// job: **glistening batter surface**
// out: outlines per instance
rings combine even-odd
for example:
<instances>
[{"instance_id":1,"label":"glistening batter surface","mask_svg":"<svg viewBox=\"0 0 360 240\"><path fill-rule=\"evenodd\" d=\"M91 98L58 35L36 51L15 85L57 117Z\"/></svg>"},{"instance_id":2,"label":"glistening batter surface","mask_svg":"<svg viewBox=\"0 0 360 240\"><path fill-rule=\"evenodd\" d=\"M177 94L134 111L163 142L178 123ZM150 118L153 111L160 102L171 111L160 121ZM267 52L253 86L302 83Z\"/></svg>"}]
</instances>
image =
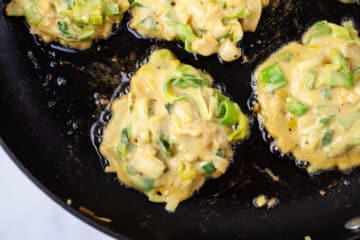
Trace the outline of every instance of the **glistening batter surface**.
<instances>
[{"instance_id":1,"label":"glistening batter surface","mask_svg":"<svg viewBox=\"0 0 360 240\"><path fill-rule=\"evenodd\" d=\"M351 22L344 22L342 26L322 21L316 23L303 35L301 43L293 42L285 46L273 54L262 64L258 68L255 73L256 89L260 106L259 118L267 130L274 138L276 144L283 153L292 153L298 160L309 162L315 169L327 169L335 167L342 169L347 169L360 164L360 39L357 32L353 27Z\"/></svg>"},{"instance_id":2,"label":"glistening batter surface","mask_svg":"<svg viewBox=\"0 0 360 240\"><path fill-rule=\"evenodd\" d=\"M109 36L113 24L120 22L123 13L128 9L129 5L128 0L37 0L13 0L6 6L6 14L9 16L25 16L27 22L30 26L31 33L39 35L42 40L47 43L57 41L62 45L80 49L85 49L90 47L94 39L104 39Z\"/></svg>"},{"instance_id":3,"label":"glistening batter surface","mask_svg":"<svg viewBox=\"0 0 360 240\"><path fill-rule=\"evenodd\" d=\"M166 209L174 211L178 204L189 197L204 184L207 177L217 178L226 171L233 154L231 144L246 138L248 131L248 119L241 111L238 105L225 96L218 90L210 87L213 81L209 75L179 61L167 50L159 50L152 53L148 62L139 69L131 80L130 93L114 101L111 106L112 118L104 130L103 139L100 150L104 157L110 161L106 171L116 173L119 179L128 186L133 187L146 194L151 202L166 202Z\"/></svg>"},{"instance_id":4,"label":"glistening batter surface","mask_svg":"<svg viewBox=\"0 0 360 240\"><path fill-rule=\"evenodd\" d=\"M138 34L147 37L153 37L168 40L175 40L179 39L185 44L185 50L207 56L217 53L222 60L227 62L235 60L241 56L241 50L237 47L237 43L243 38L243 31L255 31L261 16L263 6L268 4L269 0L241 0L237 1L229 0L197 0L193 1L185 0L173 0L169 1L165 0L134 0L132 3L132 18L130 27L136 30Z\"/></svg>"}]
</instances>

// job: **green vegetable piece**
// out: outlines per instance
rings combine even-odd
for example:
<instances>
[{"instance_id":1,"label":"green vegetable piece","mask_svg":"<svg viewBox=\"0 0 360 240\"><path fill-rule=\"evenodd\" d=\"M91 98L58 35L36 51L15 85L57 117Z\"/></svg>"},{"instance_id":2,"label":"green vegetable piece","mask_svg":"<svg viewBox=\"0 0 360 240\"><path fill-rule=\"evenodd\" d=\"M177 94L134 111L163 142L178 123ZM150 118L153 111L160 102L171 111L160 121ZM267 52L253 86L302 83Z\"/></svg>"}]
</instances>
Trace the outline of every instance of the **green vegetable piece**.
<instances>
[{"instance_id":1,"label":"green vegetable piece","mask_svg":"<svg viewBox=\"0 0 360 240\"><path fill-rule=\"evenodd\" d=\"M79 0L81 1L76 1L72 11L73 18L77 24L84 24L99 25L103 24L103 20L104 6L103 0Z\"/></svg>"},{"instance_id":2,"label":"green vegetable piece","mask_svg":"<svg viewBox=\"0 0 360 240\"><path fill-rule=\"evenodd\" d=\"M115 3L111 3L110 5L110 9L111 15L116 15L120 14L120 12L119 5Z\"/></svg>"},{"instance_id":3,"label":"green vegetable piece","mask_svg":"<svg viewBox=\"0 0 360 240\"><path fill-rule=\"evenodd\" d=\"M216 168L212 162L207 162L209 163L204 164L202 167L205 172L209 175L212 175L216 170Z\"/></svg>"},{"instance_id":4,"label":"green vegetable piece","mask_svg":"<svg viewBox=\"0 0 360 240\"><path fill-rule=\"evenodd\" d=\"M323 147L329 145L332 141L334 132L332 131L334 130L327 130L323 136L322 138L321 145Z\"/></svg>"},{"instance_id":5,"label":"green vegetable piece","mask_svg":"<svg viewBox=\"0 0 360 240\"><path fill-rule=\"evenodd\" d=\"M132 165L127 165L126 168L127 172L131 175L134 175L138 173L138 172L134 166Z\"/></svg>"},{"instance_id":6,"label":"green vegetable piece","mask_svg":"<svg viewBox=\"0 0 360 240\"><path fill-rule=\"evenodd\" d=\"M154 185L154 180L149 178L144 177L143 179L143 183L142 190L145 192L147 192L153 189Z\"/></svg>"},{"instance_id":7,"label":"green vegetable piece","mask_svg":"<svg viewBox=\"0 0 360 240\"><path fill-rule=\"evenodd\" d=\"M333 65L336 70L335 71L331 71L330 76L330 86L335 87L345 87L347 88L352 87L353 83L352 82L352 74L350 70L350 67L346 60L344 56L340 51L336 50L332 50L330 53L330 57L331 57Z\"/></svg>"},{"instance_id":8,"label":"green vegetable piece","mask_svg":"<svg viewBox=\"0 0 360 240\"><path fill-rule=\"evenodd\" d=\"M128 131L127 127L126 129L125 127L123 130L122 128L121 135L121 142L126 145L128 145L130 142Z\"/></svg>"},{"instance_id":9,"label":"green vegetable piece","mask_svg":"<svg viewBox=\"0 0 360 240\"><path fill-rule=\"evenodd\" d=\"M240 110L238 106L229 100L225 100L221 102L218 107L218 112L217 116L219 119L221 124L229 126L231 126L237 123L239 118L240 112Z\"/></svg>"},{"instance_id":10,"label":"green vegetable piece","mask_svg":"<svg viewBox=\"0 0 360 240\"><path fill-rule=\"evenodd\" d=\"M163 87L163 92L165 93L165 97L172 100L173 102L181 100L186 98L186 95L182 95L178 96L171 90L173 79L174 78L172 78L165 81L164 80Z\"/></svg>"},{"instance_id":11,"label":"green vegetable piece","mask_svg":"<svg viewBox=\"0 0 360 240\"><path fill-rule=\"evenodd\" d=\"M312 40L321 37L329 35L332 33L332 29L328 23L327 21L320 21L316 23L308 30L307 40L305 40L305 43L310 43L311 41Z\"/></svg>"},{"instance_id":12,"label":"green vegetable piece","mask_svg":"<svg viewBox=\"0 0 360 240\"><path fill-rule=\"evenodd\" d=\"M68 9L72 9L73 8L75 3L74 0L62 0L62 2L66 5Z\"/></svg>"},{"instance_id":13,"label":"green vegetable piece","mask_svg":"<svg viewBox=\"0 0 360 240\"><path fill-rule=\"evenodd\" d=\"M94 36L95 32L92 26L79 26L75 24L71 24L64 20L62 21L58 21L57 23L58 29L62 36L66 38L72 39L76 39L82 41L84 41L90 39Z\"/></svg>"},{"instance_id":14,"label":"green vegetable piece","mask_svg":"<svg viewBox=\"0 0 360 240\"><path fill-rule=\"evenodd\" d=\"M330 120L330 118L321 118L320 121L320 123L326 126L329 124Z\"/></svg>"},{"instance_id":15,"label":"green vegetable piece","mask_svg":"<svg viewBox=\"0 0 360 240\"><path fill-rule=\"evenodd\" d=\"M170 115L171 111L171 110L173 106L174 105L170 103L166 103L165 106L165 107Z\"/></svg>"},{"instance_id":16,"label":"green vegetable piece","mask_svg":"<svg viewBox=\"0 0 360 240\"><path fill-rule=\"evenodd\" d=\"M171 19L168 19L170 20L166 23L173 29L175 33L179 35L180 40L184 43L185 49L190 52L192 52L192 43L197 37L194 32L192 28L189 24L183 24Z\"/></svg>"},{"instance_id":17,"label":"green vegetable piece","mask_svg":"<svg viewBox=\"0 0 360 240\"><path fill-rule=\"evenodd\" d=\"M93 29L90 30L82 33L78 38L80 41L85 41L90 39L94 36L95 32Z\"/></svg>"},{"instance_id":18,"label":"green vegetable piece","mask_svg":"<svg viewBox=\"0 0 360 240\"><path fill-rule=\"evenodd\" d=\"M36 25L37 25L42 21L42 17L37 7L36 2L35 0L29 0L26 2L25 9L25 17L29 24Z\"/></svg>"},{"instance_id":19,"label":"green vegetable piece","mask_svg":"<svg viewBox=\"0 0 360 240\"><path fill-rule=\"evenodd\" d=\"M131 104L129 107L129 111L132 112L133 112L134 108L134 105Z\"/></svg>"},{"instance_id":20,"label":"green vegetable piece","mask_svg":"<svg viewBox=\"0 0 360 240\"><path fill-rule=\"evenodd\" d=\"M206 86L209 86L209 82L206 78L199 76L198 76L191 74L184 74L181 76L172 78L172 79L168 80L171 81L174 86L181 88L194 88Z\"/></svg>"},{"instance_id":21,"label":"green vegetable piece","mask_svg":"<svg viewBox=\"0 0 360 240\"><path fill-rule=\"evenodd\" d=\"M220 41L229 37L230 36L230 32L226 32L226 33L216 39L216 40L220 42Z\"/></svg>"},{"instance_id":22,"label":"green vegetable piece","mask_svg":"<svg viewBox=\"0 0 360 240\"><path fill-rule=\"evenodd\" d=\"M228 138L229 142L233 143L244 139L248 134L248 123L249 121L245 114L244 115L241 111L238 120L236 129L232 132Z\"/></svg>"},{"instance_id":23,"label":"green vegetable piece","mask_svg":"<svg viewBox=\"0 0 360 240\"><path fill-rule=\"evenodd\" d=\"M288 97L287 99L286 97L287 111L289 112L293 115L299 117L305 114L308 110L308 106L307 106L301 102L292 97Z\"/></svg>"},{"instance_id":24,"label":"green vegetable piece","mask_svg":"<svg viewBox=\"0 0 360 240\"><path fill-rule=\"evenodd\" d=\"M131 7L135 8L136 7L143 7L145 6L140 3L136 1L134 1L131 5Z\"/></svg>"},{"instance_id":25,"label":"green vegetable piece","mask_svg":"<svg viewBox=\"0 0 360 240\"><path fill-rule=\"evenodd\" d=\"M341 87L348 88L352 87L353 83L352 82L352 74L349 72L346 73L337 71L331 71L330 76L330 86L333 87Z\"/></svg>"},{"instance_id":26,"label":"green vegetable piece","mask_svg":"<svg viewBox=\"0 0 360 240\"><path fill-rule=\"evenodd\" d=\"M223 158L225 157L225 154L223 150L219 149L218 149L215 154L217 156Z\"/></svg>"},{"instance_id":27,"label":"green vegetable piece","mask_svg":"<svg viewBox=\"0 0 360 240\"><path fill-rule=\"evenodd\" d=\"M331 49L330 55L333 64L336 68L337 69L343 72L351 71L349 65L346 60L343 54L338 50L333 49L332 51Z\"/></svg>"},{"instance_id":28,"label":"green vegetable piece","mask_svg":"<svg viewBox=\"0 0 360 240\"><path fill-rule=\"evenodd\" d=\"M196 88L194 92L193 90L193 96L192 94L193 99L199 110L202 118L208 120L212 119L212 115L210 111L209 107L205 98L202 93L202 91L200 88Z\"/></svg>"},{"instance_id":29,"label":"green vegetable piece","mask_svg":"<svg viewBox=\"0 0 360 240\"><path fill-rule=\"evenodd\" d=\"M103 23L103 16L99 13L93 13L95 14L90 14L88 23L92 25L102 25Z\"/></svg>"},{"instance_id":30,"label":"green vegetable piece","mask_svg":"<svg viewBox=\"0 0 360 240\"><path fill-rule=\"evenodd\" d=\"M324 117L320 119L320 123L324 125L325 126L329 125L330 121L336 116L334 115L332 115L328 117Z\"/></svg>"},{"instance_id":31,"label":"green vegetable piece","mask_svg":"<svg viewBox=\"0 0 360 240\"><path fill-rule=\"evenodd\" d=\"M186 65L183 66L178 69L178 72L183 74L179 76L173 77L166 80L163 85L163 90L167 98L173 99L173 101L177 101L186 98L186 95L177 96L171 89L172 85L173 86L180 88L197 88L210 85L209 81L205 77L199 76L193 74L183 73L181 73L191 69Z\"/></svg>"},{"instance_id":32,"label":"green vegetable piece","mask_svg":"<svg viewBox=\"0 0 360 240\"><path fill-rule=\"evenodd\" d=\"M330 100L332 99L331 92L328 88L322 88L321 93L322 98L325 99Z\"/></svg>"},{"instance_id":33,"label":"green vegetable piece","mask_svg":"<svg viewBox=\"0 0 360 240\"><path fill-rule=\"evenodd\" d=\"M147 17L140 21L139 25L142 25L144 28L149 29L154 32L158 30L157 29L156 22L154 18L150 16Z\"/></svg>"},{"instance_id":34,"label":"green vegetable piece","mask_svg":"<svg viewBox=\"0 0 360 240\"><path fill-rule=\"evenodd\" d=\"M103 3L103 15L106 17L108 17L112 15L111 12L110 6L109 2L105 0Z\"/></svg>"},{"instance_id":35,"label":"green vegetable piece","mask_svg":"<svg viewBox=\"0 0 360 240\"><path fill-rule=\"evenodd\" d=\"M305 84L305 88L306 90L310 90L314 88L316 81L317 75L317 71L316 71L310 70L312 71L308 71L306 75L307 80L306 80Z\"/></svg>"},{"instance_id":36,"label":"green vegetable piece","mask_svg":"<svg viewBox=\"0 0 360 240\"><path fill-rule=\"evenodd\" d=\"M161 134L157 142L160 148L161 153L166 157L170 157L171 155L170 149L170 145L166 138L163 134Z\"/></svg>"},{"instance_id":37,"label":"green vegetable piece","mask_svg":"<svg viewBox=\"0 0 360 240\"><path fill-rule=\"evenodd\" d=\"M131 7L143 7L145 6L140 3L134 0L128 0Z\"/></svg>"},{"instance_id":38,"label":"green vegetable piece","mask_svg":"<svg viewBox=\"0 0 360 240\"><path fill-rule=\"evenodd\" d=\"M243 8L236 14L232 16L224 16L223 19L225 21L235 19L240 19L245 18L249 16L251 11L250 10L250 9L246 7L244 8Z\"/></svg>"},{"instance_id":39,"label":"green vegetable piece","mask_svg":"<svg viewBox=\"0 0 360 240\"><path fill-rule=\"evenodd\" d=\"M196 28L195 34L198 36L203 36L207 33L207 29L200 28Z\"/></svg>"},{"instance_id":40,"label":"green vegetable piece","mask_svg":"<svg viewBox=\"0 0 360 240\"><path fill-rule=\"evenodd\" d=\"M177 68L177 72L181 73L182 75L185 74L189 73L190 72L194 72L198 71L192 66L187 64L182 64L181 66Z\"/></svg>"},{"instance_id":41,"label":"green vegetable piece","mask_svg":"<svg viewBox=\"0 0 360 240\"><path fill-rule=\"evenodd\" d=\"M128 176L130 180L133 184L134 187L140 191L145 192L145 193L148 192L153 189L154 185L154 180L150 178L144 177L138 173L134 174L130 174L129 172Z\"/></svg>"},{"instance_id":42,"label":"green vegetable piece","mask_svg":"<svg viewBox=\"0 0 360 240\"><path fill-rule=\"evenodd\" d=\"M69 17L68 16L66 12L64 11L59 11L57 14L59 18L65 19Z\"/></svg>"},{"instance_id":43,"label":"green vegetable piece","mask_svg":"<svg viewBox=\"0 0 360 240\"><path fill-rule=\"evenodd\" d=\"M287 85L288 82L285 77L281 70L280 65L276 63L260 71L259 76L259 82L265 89L269 91L273 91L278 89L286 85Z\"/></svg>"},{"instance_id":44,"label":"green vegetable piece","mask_svg":"<svg viewBox=\"0 0 360 240\"><path fill-rule=\"evenodd\" d=\"M223 95L220 90L216 89L215 90L215 94L218 104L219 105L222 101L229 100L229 98Z\"/></svg>"},{"instance_id":45,"label":"green vegetable piece","mask_svg":"<svg viewBox=\"0 0 360 240\"><path fill-rule=\"evenodd\" d=\"M122 143L120 143L116 150L117 150L117 154L120 160L125 160L127 156L127 145L126 145Z\"/></svg>"},{"instance_id":46,"label":"green vegetable piece","mask_svg":"<svg viewBox=\"0 0 360 240\"><path fill-rule=\"evenodd\" d=\"M71 35L68 29L68 23L65 21L58 21L57 24L58 28L60 32L64 37L69 38L71 37Z\"/></svg>"}]
</instances>

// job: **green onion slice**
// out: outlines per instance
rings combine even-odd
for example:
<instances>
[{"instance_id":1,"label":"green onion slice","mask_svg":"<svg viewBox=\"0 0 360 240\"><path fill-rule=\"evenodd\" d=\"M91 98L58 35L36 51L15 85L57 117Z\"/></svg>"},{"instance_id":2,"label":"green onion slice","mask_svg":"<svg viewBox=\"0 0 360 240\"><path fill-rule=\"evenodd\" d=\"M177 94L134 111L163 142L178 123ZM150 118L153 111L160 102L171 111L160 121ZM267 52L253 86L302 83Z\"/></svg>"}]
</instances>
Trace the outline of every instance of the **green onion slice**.
<instances>
[{"instance_id":1,"label":"green onion slice","mask_svg":"<svg viewBox=\"0 0 360 240\"><path fill-rule=\"evenodd\" d=\"M207 162L209 163L204 164L202 167L205 172L209 175L212 175L216 170L216 168L212 162Z\"/></svg>"},{"instance_id":2,"label":"green onion slice","mask_svg":"<svg viewBox=\"0 0 360 240\"><path fill-rule=\"evenodd\" d=\"M273 91L278 89L284 86L288 83L278 63L269 66L261 71L260 70L259 77L259 82L265 89L269 91Z\"/></svg>"}]
</instances>

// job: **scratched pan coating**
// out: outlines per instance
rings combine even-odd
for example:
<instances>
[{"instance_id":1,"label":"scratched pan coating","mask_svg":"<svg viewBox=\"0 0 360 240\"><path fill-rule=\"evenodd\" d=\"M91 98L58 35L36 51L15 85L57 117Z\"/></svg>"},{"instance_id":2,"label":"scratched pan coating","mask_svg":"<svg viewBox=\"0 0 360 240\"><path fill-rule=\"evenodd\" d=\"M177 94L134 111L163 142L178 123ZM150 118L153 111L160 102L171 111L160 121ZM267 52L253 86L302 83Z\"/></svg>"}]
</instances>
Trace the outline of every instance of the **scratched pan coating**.
<instances>
[{"instance_id":1,"label":"scratched pan coating","mask_svg":"<svg viewBox=\"0 0 360 240\"><path fill-rule=\"evenodd\" d=\"M270 54L288 41L299 39L306 28L318 20L324 19L337 23L346 18L350 18L360 25L360 5L343 5L334 0L282 0L273 2L271 7L267 8L255 33L246 33L241 45L249 61L243 64L241 59L229 64L221 64L215 56L207 58L194 56L186 52L175 43L158 42L135 38L127 29L125 22L114 28L114 35L109 40L97 42L92 49L83 52L65 51L57 46L46 46L30 35L22 19L10 19L4 16L4 2L0 3L2 13L0 21L0 71L1 142L13 159L35 183L61 205L88 223L117 238L154 239L301 239L308 235L315 239L347 239L355 235L344 228L345 221L360 214L360 171L356 170L348 174L329 172L311 178L291 160L270 151L269 143L265 142L256 120L252 125L250 138L237 147L233 163L226 174L217 180L208 181L202 189L190 199L180 204L175 214L166 212L163 205L149 202L144 195L120 185L113 175L104 173L102 164L91 141L91 128L117 86L126 80L131 72L135 70L139 60L144 59L154 45L171 49L182 61L208 71L236 102L250 115L248 104L251 94L251 75L254 68ZM252 203L253 198L261 193L279 199L280 204L272 209L256 209ZM99 216L111 219L111 223L100 221L80 211L78 207L85 207ZM277 183L261 170L269 169L281 179ZM65 204L66 199L72 199L71 207ZM101 130L95 129L95 135L101 135Z\"/></svg>"}]
</instances>

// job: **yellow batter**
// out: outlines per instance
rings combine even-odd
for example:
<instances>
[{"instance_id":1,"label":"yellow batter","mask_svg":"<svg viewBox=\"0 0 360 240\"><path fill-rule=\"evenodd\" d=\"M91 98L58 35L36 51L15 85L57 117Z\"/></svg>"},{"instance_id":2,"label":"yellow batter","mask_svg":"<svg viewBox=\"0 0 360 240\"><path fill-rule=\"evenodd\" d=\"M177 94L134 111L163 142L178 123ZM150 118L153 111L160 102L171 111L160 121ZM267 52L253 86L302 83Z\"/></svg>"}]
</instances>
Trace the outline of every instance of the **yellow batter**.
<instances>
[{"instance_id":1,"label":"yellow batter","mask_svg":"<svg viewBox=\"0 0 360 240\"><path fill-rule=\"evenodd\" d=\"M223 61L229 62L238 59L241 55L241 50L237 47L237 43L243 38L243 31L255 31L257 25L260 19L263 6L268 4L268 0L198 0L133 0L131 9L132 17L130 27L136 30L140 35L148 37L153 37L170 41L178 39L182 41L187 51L194 52L204 56L208 56L214 54L218 54Z\"/></svg>"},{"instance_id":2,"label":"yellow batter","mask_svg":"<svg viewBox=\"0 0 360 240\"><path fill-rule=\"evenodd\" d=\"M213 80L209 75L179 61L167 50L159 50L152 53L148 62L139 69L131 80L130 91L127 95L115 100L111 105L112 117L104 131L103 140L100 149L103 156L110 161L106 171L116 173L121 182L146 194L151 202L165 202L167 210L174 211L178 204L189 197L204 184L207 177L215 178L225 173L233 154L231 144L245 138L248 133L248 120L237 105L219 91L211 87Z\"/></svg>"},{"instance_id":3,"label":"yellow batter","mask_svg":"<svg viewBox=\"0 0 360 240\"><path fill-rule=\"evenodd\" d=\"M30 26L31 33L39 35L42 40L47 43L56 41L65 46L80 49L85 49L90 47L94 39L104 39L109 36L113 24L120 22L123 13L128 9L129 5L128 0L13 0L6 6L6 14L9 16L25 16L27 22Z\"/></svg>"},{"instance_id":4,"label":"yellow batter","mask_svg":"<svg viewBox=\"0 0 360 240\"><path fill-rule=\"evenodd\" d=\"M303 36L301 43L293 42L288 44L273 54L262 64L255 71L256 89L260 106L259 118L269 133L274 137L276 144L283 153L292 153L296 159L310 163L314 169L327 169L337 167L341 169L347 169L360 164L360 39L357 32L353 27L351 22L344 22L342 26L323 21L315 23Z\"/></svg>"}]
</instances>

